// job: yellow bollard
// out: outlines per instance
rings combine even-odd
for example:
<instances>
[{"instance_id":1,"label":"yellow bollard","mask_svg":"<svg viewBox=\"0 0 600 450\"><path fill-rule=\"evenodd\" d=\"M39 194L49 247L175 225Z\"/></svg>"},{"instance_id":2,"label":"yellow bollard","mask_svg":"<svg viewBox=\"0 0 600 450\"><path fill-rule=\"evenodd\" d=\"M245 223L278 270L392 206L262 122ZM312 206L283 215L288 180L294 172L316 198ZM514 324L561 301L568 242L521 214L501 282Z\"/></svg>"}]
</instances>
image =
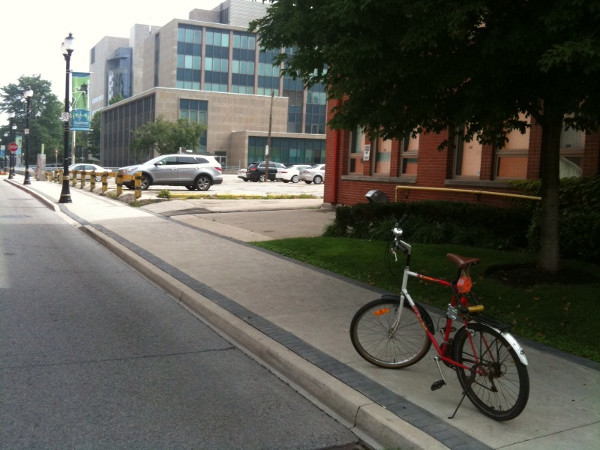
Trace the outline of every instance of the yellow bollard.
<instances>
[{"instance_id":1,"label":"yellow bollard","mask_svg":"<svg viewBox=\"0 0 600 450\"><path fill-rule=\"evenodd\" d=\"M95 170L92 170L90 176L90 192L93 192L94 188L95 188L96 176Z\"/></svg>"},{"instance_id":2,"label":"yellow bollard","mask_svg":"<svg viewBox=\"0 0 600 450\"><path fill-rule=\"evenodd\" d=\"M134 197L137 201L141 196L141 189L142 173L138 171L135 175L134 183L135 193Z\"/></svg>"},{"instance_id":3,"label":"yellow bollard","mask_svg":"<svg viewBox=\"0 0 600 450\"><path fill-rule=\"evenodd\" d=\"M84 170L80 172L80 188L83 189L86 183L86 176L87 172Z\"/></svg>"},{"instance_id":4,"label":"yellow bollard","mask_svg":"<svg viewBox=\"0 0 600 450\"><path fill-rule=\"evenodd\" d=\"M104 193L107 191L108 187L108 173L103 173L102 176L102 193Z\"/></svg>"},{"instance_id":5,"label":"yellow bollard","mask_svg":"<svg viewBox=\"0 0 600 450\"><path fill-rule=\"evenodd\" d=\"M76 186L77 178L77 171L72 171L71 170L70 175L72 179L71 183L72 187L74 187Z\"/></svg>"},{"instance_id":6,"label":"yellow bollard","mask_svg":"<svg viewBox=\"0 0 600 450\"><path fill-rule=\"evenodd\" d=\"M116 177L117 193L117 197L121 195L122 195L122 189L123 175L122 173L118 173Z\"/></svg>"}]
</instances>

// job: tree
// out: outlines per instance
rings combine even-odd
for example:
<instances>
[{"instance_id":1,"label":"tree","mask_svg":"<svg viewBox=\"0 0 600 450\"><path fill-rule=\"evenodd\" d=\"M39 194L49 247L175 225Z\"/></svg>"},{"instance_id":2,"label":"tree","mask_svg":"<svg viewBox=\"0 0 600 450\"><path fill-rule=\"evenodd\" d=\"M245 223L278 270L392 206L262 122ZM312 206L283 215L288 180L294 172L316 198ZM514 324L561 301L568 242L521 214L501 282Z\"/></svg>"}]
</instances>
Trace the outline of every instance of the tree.
<instances>
[{"instance_id":1,"label":"tree","mask_svg":"<svg viewBox=\"0 0 600 450\"><path fill-rule=\"evenodd\" d=\"M15 114L14 122L17 127L17 133L23 133L26 123L26 104L23 98L24 91L30 89L34 92L30 104L30 119L29 124L30 132L29 151L30 164L35 164L35 154L41 153L43 144L46 153L58 148L62 153L63 143L63 124L60 119L64 107L52 92L50 81L42 80L39 74L30 77L21 76L16 84L12 83L0 89L0 111Z\"/></svg>"},{"instance_id":2,"label":"tree","mask_svg":"<svg viewBox=\"0 0 600 450\"><path fill-rule=\"evenodd\" d=\"M96 158L100 158L100 143L102 120L101 122L102 113L97 113L92 116L90 124L90 131L88 135L87 144L87 148L88 154Z\"/></svg>"},{"instance_id":3,"label":"tree","mask_svg":"<svg viewBox=\"0 0 600 450\"><path fill-rule=\"evenodd\" d=\"M136 158L156 152L160 154L167 154L176 152L180 148L194 148L198 146L200 137L204 134L206 127L204 124L190 122L186 119L180 119L175 122L169 122L160 117L155 122L147 123L139 127L135 131L134 138L131 143L130 148Z\"/></svg>"},{"instance_id":4,"label":"tree","mask_svg":"<svg viewBox=\"0 0 600 450\"><path fill-rule=\"evenodd\" d=\"M600 3L594 0L376 0L280 0L271 4L265 17L251 23L250 30L259 32L262 48L294 48L293 52L280 53L275 64L285 63L283 73L304 79L307 84L324 83L329 99L344 99L335 109L330 124L333 128L365 127L373 135L401 139L409 133L456 131L467 140L474 139L501 147L509 130L517 129L523 132L530 125L526 119L532 118L542 129L541 179L542 183L542 228L538 266L554 273L559 267L558 200L560 138L564 117L566 126L590 132L598 129L600 112L600 45Z\"/></svg>"}]
</instances>

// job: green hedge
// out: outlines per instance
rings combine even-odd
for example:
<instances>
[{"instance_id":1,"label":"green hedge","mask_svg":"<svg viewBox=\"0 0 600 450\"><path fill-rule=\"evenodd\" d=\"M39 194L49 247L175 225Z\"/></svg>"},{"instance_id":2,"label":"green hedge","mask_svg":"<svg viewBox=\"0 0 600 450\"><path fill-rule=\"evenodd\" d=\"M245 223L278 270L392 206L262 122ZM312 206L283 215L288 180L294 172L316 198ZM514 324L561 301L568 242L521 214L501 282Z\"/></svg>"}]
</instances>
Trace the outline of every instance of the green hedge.
<instances>
[{"instance_id":1,"label":"green hedge","mask_svg":"<svg viewBox=\"0 0 600 450\"><path fill-rule=\"evenodd\" d=\"M406 219L402 226L407 242L434 243L449 243L499 249L521 249L538 250L539 244L540 202L529 201L517 202L512 207L502 208L472 203L433 201L360 204L352 206L341 206L336 209L336 218L324 233L328 236L341 236L367 239L384 240L389 238L391 228L398 219L406 215ZM597 263L600 259L600 177L586 178L581 177L561 179L559 198L560 243L562 257ZM513 183L523 194L540 195L540 181L527 180Z\"/></svg>"},{"instance_id":2,"label":"green hedge","mask_svg":"<svg viewBox=\"0 0 600 450\"><path fill-rule=\"evenodd\" d=\"M559 225L561 256L565 258L569 258L598 263L600 259L600 177L589 177L565 178L561 180L559 192ZM539 206L532 211L532 219L528 234L528 239L533 249L539 249L540 221L540 211ZM539 181L515 182L515 184L522 192L532 195L540 195L541 185Z\"/></svg>"},{"instance_id":3,"label":"green hedge","mask_svg":"<svg viewBox=\"0 0 600 450\"><path fill-rule=\"evenodd\" d=\"M531 219L531 210L520 206L508 209L472 203L436 201L360 204L349 206L337 207L335 221L326 231L327 236L343 236L364 239L384 240L389 238L391 228L398 219L407 216L401 225L407 242L433 243L447 243L477 246L487 248L506 249L527 248L527 232Z\"/></svg>"}]
</instances>

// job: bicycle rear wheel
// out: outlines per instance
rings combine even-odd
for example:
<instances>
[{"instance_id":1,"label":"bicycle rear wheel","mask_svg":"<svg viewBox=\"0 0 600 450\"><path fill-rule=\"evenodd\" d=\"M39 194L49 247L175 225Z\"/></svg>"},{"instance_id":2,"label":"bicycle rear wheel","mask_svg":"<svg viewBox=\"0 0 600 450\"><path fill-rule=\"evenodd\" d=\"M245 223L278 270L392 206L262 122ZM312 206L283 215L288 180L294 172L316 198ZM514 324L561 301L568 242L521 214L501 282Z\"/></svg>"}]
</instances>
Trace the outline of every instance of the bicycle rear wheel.
<instances>
[{"instance_id":1,"label":"bicycle rear wheel","mask_svg":"<svg viewBox=\"0 0 600 450\"><path fill-rule=\"evenodd\" d=\"M456 366L457 376L464 391L474 405L487 416L498 421L510 420L518 416L526 406L529 394L529 380L527 368L519 359L515 351L501 334L489 326L478 323L470 323L465 327L461 328L455 335L453 347L455 361L473 368L470 371Z\"/></svg>"},{"instance_id":2,"label":"bicycle rear wheel","mask_svg":"<svg viewBox=\"0 0 600 450\"><path fill-rule=\"evenodd\" d=\"M431 342L414 312L405 300L399 324L394 332L393 327L397 318L400 301L398 296L388 296L368 303L357 311L351 323L350 330L350 335L352 343L357 352L367 361L379 367L397 369L406 367L416 363L425 356L431 346ZM433 331L433 325L430 317L421 305L416 305L422 317L429 329Z\"/></svg>"}]
</instances>

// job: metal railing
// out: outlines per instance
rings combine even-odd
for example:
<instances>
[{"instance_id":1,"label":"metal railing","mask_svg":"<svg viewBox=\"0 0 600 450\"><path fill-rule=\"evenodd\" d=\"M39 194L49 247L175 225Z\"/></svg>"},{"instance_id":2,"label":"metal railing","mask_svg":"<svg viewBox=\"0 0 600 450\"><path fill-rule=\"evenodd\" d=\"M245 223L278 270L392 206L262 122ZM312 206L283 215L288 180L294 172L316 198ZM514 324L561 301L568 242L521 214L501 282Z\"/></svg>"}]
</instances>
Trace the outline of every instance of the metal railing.
<instances>
[{"instance_id":1,"label":"metal railing","mask_svg":"<svg viewBox=\"0 0 600 450\"><path fill-rule=\"evenodd\" d=\"M413 190L435 191L444 192L450 192L466 194L483 195L497 196L540 201L542 197L499 192L479 190L448 188L422 187L397 185L395 188L395 200L397 203L399 196L399 191L406 190L408 191Z\"/></svg>"}]
</instances>

